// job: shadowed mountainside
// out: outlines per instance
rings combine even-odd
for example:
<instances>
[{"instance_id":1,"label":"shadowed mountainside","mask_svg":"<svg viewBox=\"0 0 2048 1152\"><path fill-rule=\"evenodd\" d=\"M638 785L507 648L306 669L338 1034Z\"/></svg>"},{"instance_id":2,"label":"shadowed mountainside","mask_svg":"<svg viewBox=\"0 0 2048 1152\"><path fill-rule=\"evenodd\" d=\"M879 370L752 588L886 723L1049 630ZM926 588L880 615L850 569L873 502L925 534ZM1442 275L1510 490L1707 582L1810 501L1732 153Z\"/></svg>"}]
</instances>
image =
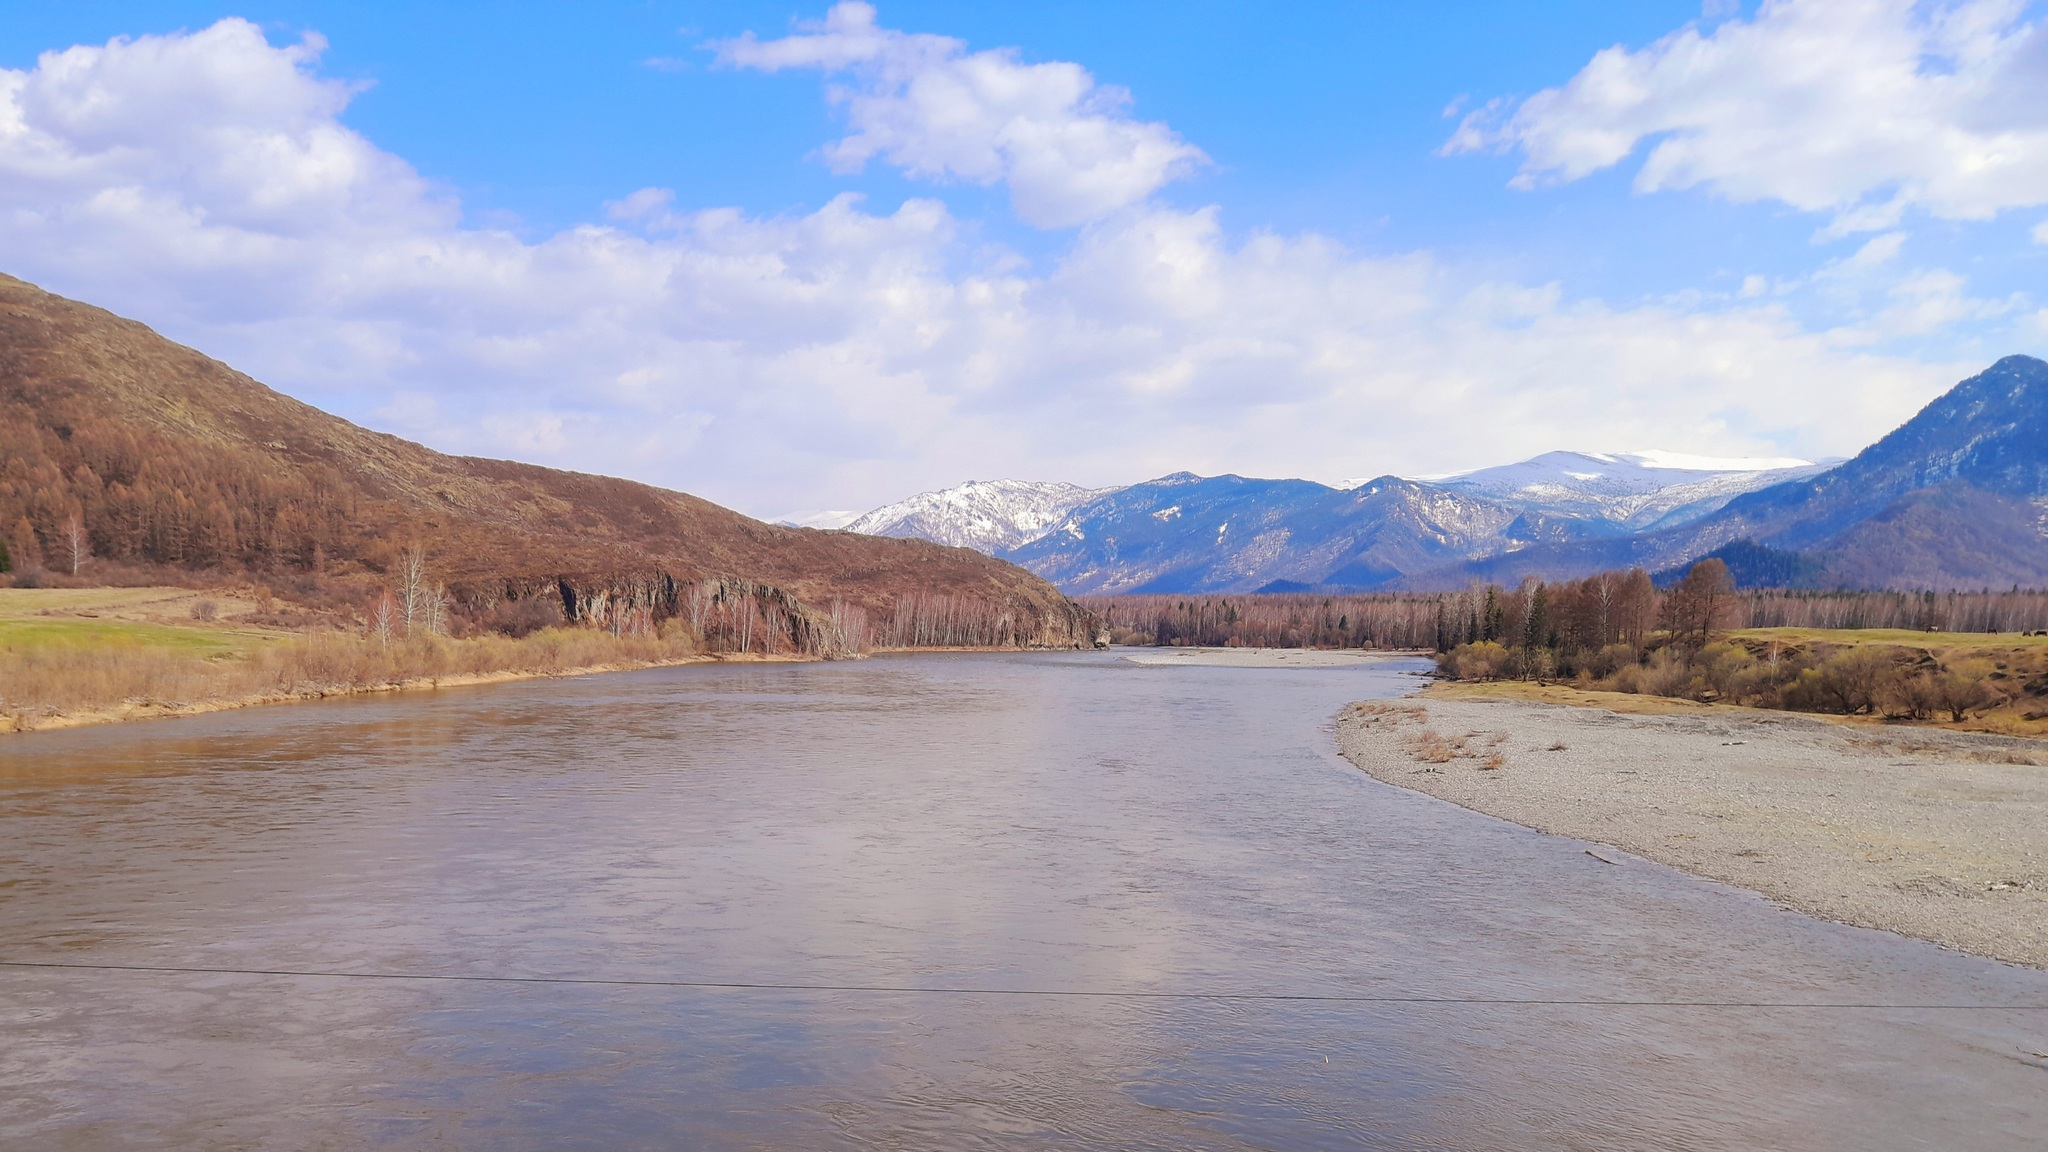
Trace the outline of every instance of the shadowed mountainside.
<instances>
[{"instance_id":1,"label":"shadowed mountainside","mask_svg":"<svg viewBox=\"0 0 2048 1152\"><path fill-rule=\"evenodd\" d=\"M1411 582L1412 586L1452 586L1476 578L1512 583L1529 574L1555 580L1634 565L1663 570L1744 541L1799 558L1816 585L1929 589L2048 585L2048 362L2019 355L2006 357L1928 404L1910 420L1850 460L1826 472L1739 496L1716 513L1679 528L1618 539L1539 546L1433 573Z\"/></svg>"},{"instance_id":2,"label":"shadowed mountainside","mask_svg":"<svg viewBox=\"0 0 2048 1152\"><path fill-rule=\"evenodd\" d=\"M234 573L297 573L368 586L388 573L407 544L420 541L459 602L481 611L503 600L559 596L572 616L618 601L674 613L677 583L718 581L795 600L817 619L836 601L884 621L907 602L960 604L999 614L1018 643L1069 646L1089 640L1093 621L1046 582L1005 562L930 542L771 526L695 497L634 482L504 461L451 456L350 423L283 395L138 323L0 275L0 531L21 564L68 565L67 521L78 516L91 554L111 560Z\"/></svg>"}]
</instances>

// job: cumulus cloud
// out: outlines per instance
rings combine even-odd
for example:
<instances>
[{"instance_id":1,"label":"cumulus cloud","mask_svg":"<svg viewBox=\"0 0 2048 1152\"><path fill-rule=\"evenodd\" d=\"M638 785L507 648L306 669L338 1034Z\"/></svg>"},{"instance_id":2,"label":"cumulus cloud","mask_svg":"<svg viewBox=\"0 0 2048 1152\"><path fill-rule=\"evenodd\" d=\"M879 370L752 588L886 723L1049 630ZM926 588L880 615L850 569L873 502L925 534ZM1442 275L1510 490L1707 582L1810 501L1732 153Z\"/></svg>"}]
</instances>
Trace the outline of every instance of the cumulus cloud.
<instances>
[{"instance_id":1,"label":"cumulus cloud","mask_svg":"<svg viewBox=\"0 0 2048 1152\"><path fill-rule=\"evenodd\" d=\"M1137 202L1205 162L1205 156L1162 123L1133 120L1125 114L1130 96L1121 88L1098 84L1086 70L1071 62L1023 63L1011 48L969 53L961 41L931 34L910 34L878 27L872 5L850 0L835 5L823 21L801 25L797 34L765 42L749 35L717 45L722 63L769 71L805 67L852 77L853 83L832 88L832 99L844 106L852 133L823 150L835 169L852 172L878 156L919 178L960 180L979 185L1007 184L1018 215L1035 226L1054 228L1086 223Z\"/></svg>"},{"instance_id":2,"label":"cumulus cloud","mask_svg":"<svg viewBox=\"0 0 2048 1152\"><path fill-rule=\"evenodd\" d=\"M1518 102L1497 101L1466 116L1444 151L1519 150L1523 160L1516 187L1575 180L1622 162L1650 141L1634 186L1642 192L1703 187L1735 201L1778 200L1801 210L1832 213L1835 233L1889 230L1909 208L1950 219L1986 219L2003 210L2048 202L2048 41L2023 0L1970 0L1941 4L1903 0L1767 0L1752 19L1725 22L1709 31L1689 25L1636 52L1618 45L1601 51L1569 82Z\"/></svg>"},{"instance_id":3,"label":"cumulus cloud","mask_svg":"<svg viewBox=\"0 0 2048 1152\"><path fill-rule=\"evenodd\" d=\"M1728 455L1837 452L1858 447L1967 369L1882 356L1865 330L1808 331L1774 303L1614 306L1459 273L1424 254L1365 256L1317 235L1229 237L1217 212L1138 203L1091 225L1043 269L988 247L936 200L876 211L850 195L791 217L683 208L662 188L623 192L596 222L535 240L465 223L458 202L340 120L352 90L319 74L317 39L275 48L253 25L230 19L203 31L64 50L0 79L0 269L147 321L300 397L440 447L624 474L685 488L757 513L872 506L926 487L999 474L1109 484L1184 468L1275 475L1447 472L1563 446L1655 445ZM1950 286L1930 280L1897 303L1928 323L1956 307ZM801 46L820 60L896 35L843 16L851 40Z\"/></svg>"}]
</instances>

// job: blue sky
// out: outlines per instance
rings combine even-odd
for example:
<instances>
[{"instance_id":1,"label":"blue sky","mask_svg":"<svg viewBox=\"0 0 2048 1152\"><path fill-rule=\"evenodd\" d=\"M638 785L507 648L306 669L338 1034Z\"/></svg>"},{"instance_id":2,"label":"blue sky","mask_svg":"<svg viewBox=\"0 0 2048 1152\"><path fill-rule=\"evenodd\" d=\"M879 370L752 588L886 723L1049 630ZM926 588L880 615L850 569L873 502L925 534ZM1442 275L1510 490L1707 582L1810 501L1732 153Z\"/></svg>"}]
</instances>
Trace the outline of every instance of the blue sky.
<instances>
[{"instance_id":1,"label":"blue sky","mask_svg":"<svg viewBox=\"0 0 2048 1152\"><path fill-rule=\"evenodd\" d=\"M0 10L0 57L23 128L0 138L0 183L18 224L0 236L0 269L139 318L322 407L441 447L623 474L693 490L760 515L871 506L919 489L998 474L1112 484L1179 469L1335 477L1476 467L1555 448L1810 456L1850 452L1992 357L2043 348L2044 89L2038 5L1992 0L1937 7L1875 0L1638 3L1373 5L884 3L875 11L759 3L475 4L13 3ZM962 128L945 84L979 75L993 83ZM2002 170L1952 143L1959 132L1988 142ZM1842 90L1802 77L1824 55ZM65 113L93 92L116 112Z\"/></svg>"}]
</instances>

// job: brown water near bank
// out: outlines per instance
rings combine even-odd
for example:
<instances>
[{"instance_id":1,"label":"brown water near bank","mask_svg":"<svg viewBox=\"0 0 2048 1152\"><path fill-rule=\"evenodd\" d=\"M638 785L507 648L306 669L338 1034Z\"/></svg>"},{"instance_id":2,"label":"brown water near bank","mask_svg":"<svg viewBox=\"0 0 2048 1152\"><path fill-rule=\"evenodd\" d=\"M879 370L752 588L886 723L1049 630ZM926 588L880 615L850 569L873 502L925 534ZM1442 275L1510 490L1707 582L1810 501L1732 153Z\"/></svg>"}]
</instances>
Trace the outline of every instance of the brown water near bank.
<instances>
[{"instance_id":1,"label":"brown water near bank","mask_svg":"<svg viewBox=\"0 0 2048 1152\"><path fill-rule=\"evenodd\" d=\"M1551 838L1370 780L1337 757L1329 721L1346 702L1409 688L1400 662L1345 669L1138 667L1106 654L887 657L850 664L690 667L11 738L0 746L0 962L102 966L0 969L0 1146L115 1146L1523 1148L2024 1147L2048 1117L2048 1011L2048 976L1794 915L1747 894L1648 865L1617 870ZM376 979L304 973L541 978L615 983Z\"/></svg>"}]
</instances>

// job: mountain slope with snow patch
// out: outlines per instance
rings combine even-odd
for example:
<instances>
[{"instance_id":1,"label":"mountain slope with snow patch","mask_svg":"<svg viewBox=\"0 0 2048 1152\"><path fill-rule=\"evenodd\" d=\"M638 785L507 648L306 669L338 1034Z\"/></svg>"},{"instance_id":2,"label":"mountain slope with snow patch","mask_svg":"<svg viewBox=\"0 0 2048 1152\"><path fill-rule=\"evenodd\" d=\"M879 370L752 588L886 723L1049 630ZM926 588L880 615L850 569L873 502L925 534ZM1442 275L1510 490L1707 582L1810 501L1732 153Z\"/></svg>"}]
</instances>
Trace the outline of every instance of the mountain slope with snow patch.
<instances>
[{"instance_id":1,"label":"mountain slope with snow patch","mask_svg":"<svg viewBox=\"0 0 2048 1152\"><path fill-rule=\"evenodd\" d=\"M923 493L866 513L846 525L847 530L867 535L919 538L953 546L966 547L992 555L1015 548L1049 531L1077 507L1119 489L1089 489L1068 483L993 480L968 482L952 488Z\"/></svg>"}]
</instances>

